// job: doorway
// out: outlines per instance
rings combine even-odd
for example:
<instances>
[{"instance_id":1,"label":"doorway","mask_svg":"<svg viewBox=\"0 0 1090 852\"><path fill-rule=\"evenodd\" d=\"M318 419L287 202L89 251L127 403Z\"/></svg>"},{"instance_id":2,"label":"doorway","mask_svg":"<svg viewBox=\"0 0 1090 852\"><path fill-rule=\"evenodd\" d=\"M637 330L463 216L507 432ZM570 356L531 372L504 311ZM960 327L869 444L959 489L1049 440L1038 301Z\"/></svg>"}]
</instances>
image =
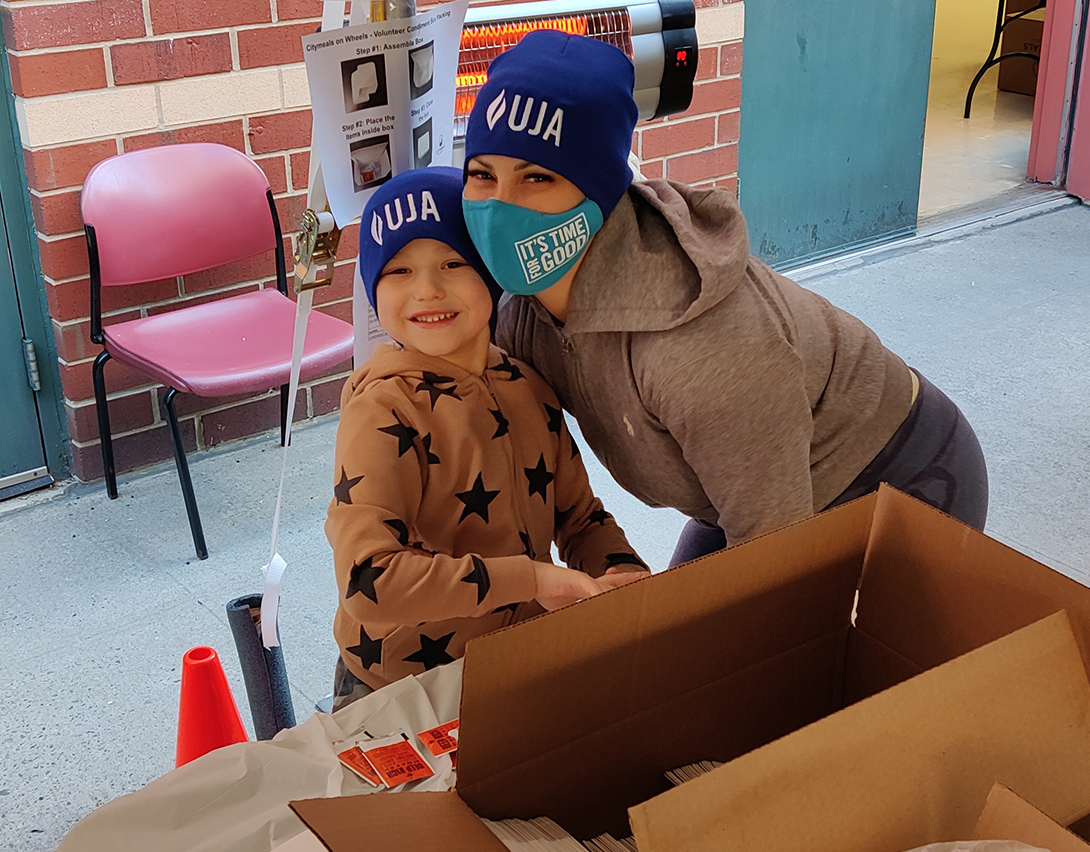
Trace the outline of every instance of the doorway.
<instances>
[{"instance_id":1,"label":"doorway","mask_svg":"<svg viewBox=\"0 0 1090 852\"><path fill-rule=\"evenodd\" d=\"M971 82L987 58L995 35L997 0L936 0L934 32L918 213L921 220L968 214L977 209L994 207L1019 196L1039 191L1026 178L1033 120L1037 65L1032 59L1013 57L987 70L975 89L969 119L964 119L965 101ZM1040 50L1045 10L1038 10L1007 26L1000 52ZM1010 14L1032 7L1036 2L1008 0L1006 12Z\"/></svg>"}]
</instances>

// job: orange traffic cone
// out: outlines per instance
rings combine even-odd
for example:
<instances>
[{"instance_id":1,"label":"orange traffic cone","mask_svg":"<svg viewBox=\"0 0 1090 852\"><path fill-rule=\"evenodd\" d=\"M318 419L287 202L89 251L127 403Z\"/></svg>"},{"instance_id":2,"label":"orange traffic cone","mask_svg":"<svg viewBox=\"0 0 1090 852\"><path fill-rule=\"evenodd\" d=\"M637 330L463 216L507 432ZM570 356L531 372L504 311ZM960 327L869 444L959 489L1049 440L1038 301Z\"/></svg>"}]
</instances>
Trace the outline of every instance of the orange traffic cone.
<instances>
[{"instance_id":1,"label":"orange traffic cone","mask_svg":"<svg viewBox=\"0 0 1090 852\"><path fill-rule=\"evenodd\" d=\"M176 768L222 746L247 741L247 736L238 710L216 651L210 647L201 646L190 649L183 655L176 755Z\"/></svg>"}]
</instances>

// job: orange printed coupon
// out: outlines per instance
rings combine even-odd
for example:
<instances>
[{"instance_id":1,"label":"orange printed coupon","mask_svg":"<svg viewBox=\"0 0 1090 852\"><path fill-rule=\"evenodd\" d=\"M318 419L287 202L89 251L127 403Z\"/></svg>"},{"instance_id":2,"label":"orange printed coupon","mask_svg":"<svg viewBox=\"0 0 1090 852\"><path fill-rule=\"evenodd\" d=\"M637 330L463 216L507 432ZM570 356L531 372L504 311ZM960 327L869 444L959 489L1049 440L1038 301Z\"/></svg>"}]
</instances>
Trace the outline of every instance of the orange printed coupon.
<instances>
[{"instance_id":1,"label":"orange printed coupon","mask_svg":"<svg viewBox=\"0 0 1090 852\"><path fill-rule=\"evenodd\" d=\"M457 739L459 720L454 720L417 734L418 737L431 754L436 757L456 751L458 747Z\"/></svg>"},{"instance_id":2,"label":"orange printed coupon","mask_svg":"<svg viewBox=\"0 0 1090 852\"><path fill-rule=\"evenodd\" d=\"M403 732L400 736L384 738L362 749L364 756L387 787L391 788L412 781L423 779L435 774Z\"/></svg>"},{"instance_id":3,"label":"orange printed coupon","mask_svg":"<svg viewBox=\"0 0 1090 852\"><path fill-rule=\"evenodd\" d=\"M362 752L361 748L357 745L338 754L339 760L355 773L375 787L381 787L384 783Z\"/></svg>"}]
</instances>

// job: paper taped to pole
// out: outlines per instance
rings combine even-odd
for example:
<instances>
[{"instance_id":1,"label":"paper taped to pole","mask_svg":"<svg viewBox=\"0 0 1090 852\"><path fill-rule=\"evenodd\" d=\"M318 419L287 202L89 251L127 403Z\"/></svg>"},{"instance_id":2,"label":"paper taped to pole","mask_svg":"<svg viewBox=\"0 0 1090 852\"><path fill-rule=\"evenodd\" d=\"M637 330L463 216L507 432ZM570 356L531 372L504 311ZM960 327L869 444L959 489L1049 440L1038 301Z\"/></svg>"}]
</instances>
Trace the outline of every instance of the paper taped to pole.
<instances>
[{"instance_id":1,"label":"paper taped to pole","mask_svg":"<svg viewBox=\"0 0 1090 852\"><path fill-rule=\"evenodd\" d=\"M359 217L372 191L398 173L421 167L452 164L455 84L460 38L468 0L456 0L410 18L364 24L320 32L302 38L313 113L314 142L321 164L330 208L341 227Z\"/></svg>"}]
</instances>

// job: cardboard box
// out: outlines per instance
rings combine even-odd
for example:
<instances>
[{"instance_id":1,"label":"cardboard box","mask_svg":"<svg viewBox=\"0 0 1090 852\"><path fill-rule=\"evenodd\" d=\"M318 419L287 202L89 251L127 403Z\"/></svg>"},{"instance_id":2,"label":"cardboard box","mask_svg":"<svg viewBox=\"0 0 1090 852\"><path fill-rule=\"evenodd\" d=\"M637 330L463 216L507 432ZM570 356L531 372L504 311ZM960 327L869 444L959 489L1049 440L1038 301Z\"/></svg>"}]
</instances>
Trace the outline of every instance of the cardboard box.
<instances>
[{"instance_id":1,"label":"cardboard box","mask_svg":"<svg viewBox=\"0 0 1090 852\"><path fill-rule=\"evenodd\" d=\"M884 486L878 493L739 546L577 605L470 642L465 659L457 791L449 794L400 794L292 803L297 812L334 852L350 848L333 839L351 837L359 847L382 849L499 849L471 826L470 812L489 818L550 816L577 837L628 833L629 813L642 852L722 849L887 852L970 834L994 781L1006 783L1066 825L1090 810L1090 590L907 496ZM702 778L671 790L664 772L704 758L730 762ZM407 840L408 825L423 832Z\"/></svg>"},{"instance_id":2,"label":"cardboard box","mask_svg":"<svg viewBox=\"0 0 1090 852\"><path fill-rule=\"evenodd\" d=\"M1090 852L1090 845L1040 811L1003 785L996 783L989 795L973 836L977 840L1015 840L1053 852Z\"/></svg>"},{"instance_id":3,"label":"cardboard box","mask_svg":"<svg viewBox=\"0 0 1090 852\"><path fill-rule=\"evenodd\" d=\"M1034 96L1036 91L1043 31L1043 11L1032 14L1038 18L1028 17L1009 21L1003 32L1001 47L1001 53L1030 53L1039 58L1015 57L999 62L998 90Z\"/></svg>"}]
</instances>

